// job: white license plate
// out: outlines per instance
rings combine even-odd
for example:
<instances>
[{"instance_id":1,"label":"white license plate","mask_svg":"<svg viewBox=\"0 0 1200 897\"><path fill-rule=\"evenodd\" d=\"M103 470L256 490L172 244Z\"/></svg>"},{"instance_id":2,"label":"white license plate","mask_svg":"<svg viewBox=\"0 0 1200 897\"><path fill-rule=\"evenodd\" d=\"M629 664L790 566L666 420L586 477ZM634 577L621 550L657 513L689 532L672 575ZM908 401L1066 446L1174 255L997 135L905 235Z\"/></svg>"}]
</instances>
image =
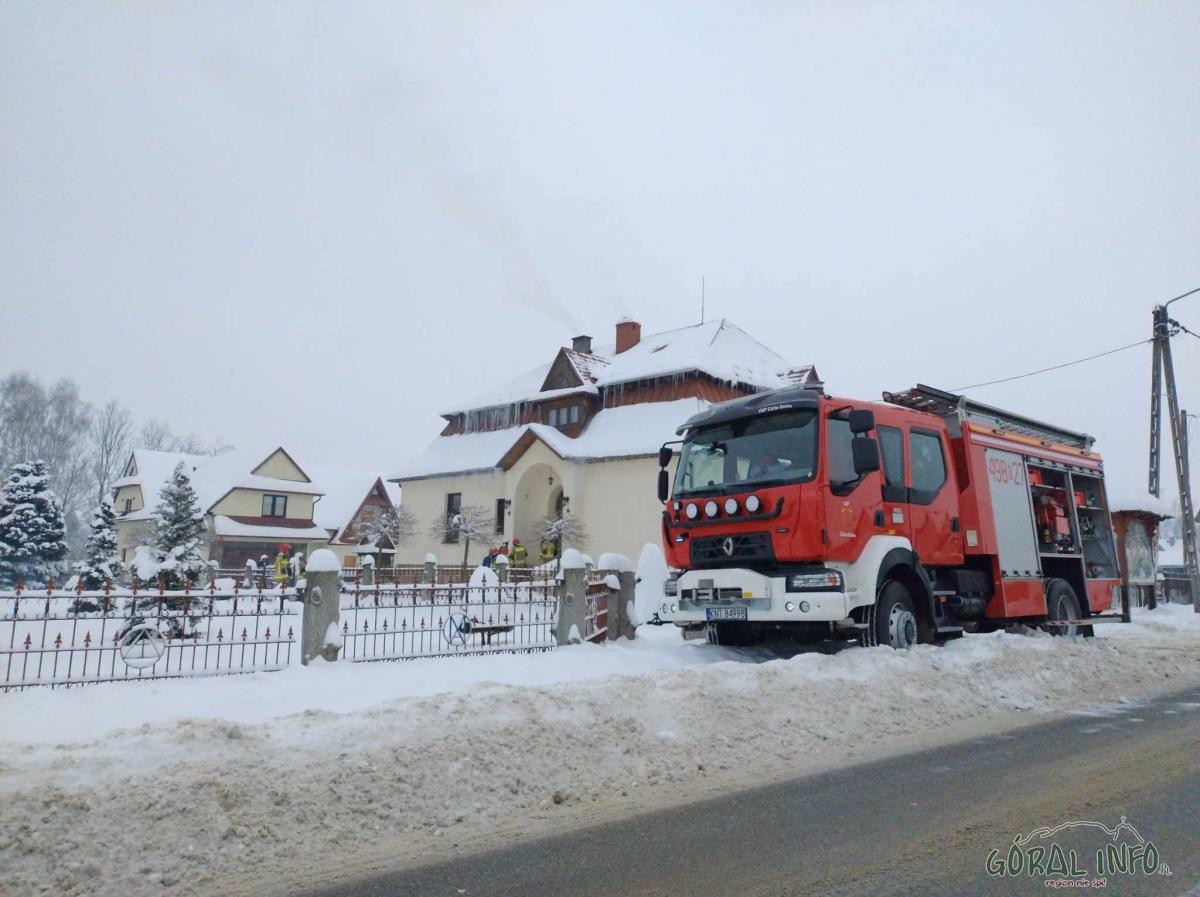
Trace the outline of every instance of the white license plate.
<instances>
[{"instance_id":1,"label":"white license plate","mask_svg":"<svg viewBox=\"0 0 1200 897\"><path fill-rule=\"evenodd\" d=\"M706 619L711 621L730 620L739 620L744 621L748 619L748 609L745 607L718 607L718 608L706 608Z\"/></svg>"}]
</instances>

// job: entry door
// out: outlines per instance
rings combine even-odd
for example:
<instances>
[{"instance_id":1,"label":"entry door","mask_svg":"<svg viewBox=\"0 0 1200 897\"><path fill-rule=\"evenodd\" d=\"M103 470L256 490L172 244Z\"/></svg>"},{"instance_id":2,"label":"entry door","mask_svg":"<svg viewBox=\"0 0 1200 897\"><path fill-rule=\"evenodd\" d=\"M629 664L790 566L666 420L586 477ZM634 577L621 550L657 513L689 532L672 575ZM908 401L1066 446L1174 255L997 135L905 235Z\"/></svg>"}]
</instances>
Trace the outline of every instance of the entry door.
<instances>
[{"instance_id":1,"label":"entry door","mask_svg":"<svg viewBox=\"0 0 1200 897\"><path fill-rule=\"evenodd\" d=\"M959 519L958 496L946 446L940 432L911 426L908 439L909 459L909 478L908 503L911 520L911 538L915 552L923 565L932 566L962 563L963 542Z\"/></svg>"}]
</instances>

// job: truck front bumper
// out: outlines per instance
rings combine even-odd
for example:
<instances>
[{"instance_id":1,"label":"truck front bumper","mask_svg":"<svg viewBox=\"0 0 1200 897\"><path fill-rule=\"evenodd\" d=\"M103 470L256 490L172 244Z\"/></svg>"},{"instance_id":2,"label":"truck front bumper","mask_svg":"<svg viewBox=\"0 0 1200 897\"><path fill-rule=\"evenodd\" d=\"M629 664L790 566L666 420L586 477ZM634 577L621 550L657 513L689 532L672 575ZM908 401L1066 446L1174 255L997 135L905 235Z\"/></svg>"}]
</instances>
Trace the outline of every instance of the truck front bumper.
<instances>
[{"instance_id":1,"label":"truck front bumper","mask_svg":"<svg viewBox=\"0 0 1200 897\"><path fill-rule=\"evenodd\" d=\"M747 622L826 622L835 623L845 620L850 612L845 591L824 585L814 587L798 588L793 574L772 576L741 568L724 569L686 571L675 582L673 595L666 595L659 610L660 619L683 627L708 622L711 609L745 608ZM832 579L838 571L822 568Z\"/></svg>"}]
</instances>

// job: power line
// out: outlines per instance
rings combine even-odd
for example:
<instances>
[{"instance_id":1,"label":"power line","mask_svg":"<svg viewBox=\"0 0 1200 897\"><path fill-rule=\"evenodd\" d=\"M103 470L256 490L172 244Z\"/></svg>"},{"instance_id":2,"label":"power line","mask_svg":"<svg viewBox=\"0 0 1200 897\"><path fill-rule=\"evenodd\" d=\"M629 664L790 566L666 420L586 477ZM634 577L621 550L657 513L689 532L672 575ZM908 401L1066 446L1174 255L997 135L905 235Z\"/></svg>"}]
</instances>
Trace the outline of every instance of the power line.
<instances>
[{"instance_id":1,"label":"power line","mask_svg":"<svg viewBox=\"0 0 1200 897\"><path fill-rule=\"evenodd\" d=\"M1197 333L1191 330L1177 321L1172 322L1183 332L1199 339L1200 339L1200 334Z\"/></svg>"},{"instance_id":2,"label":"power line","mask_svg":"<svg viewBox=\"0 0 1200 897\"><path fill-rule=\"evenodd\" d=\"M1146 339L1085 357L1033 371L1005 378L955 388L953 391L959 393L972 389L1009 382L1076 365L1150 343L1153 339ZM1200 292L1199 288L1193 292Z\"/></svg>"}]
</instances>

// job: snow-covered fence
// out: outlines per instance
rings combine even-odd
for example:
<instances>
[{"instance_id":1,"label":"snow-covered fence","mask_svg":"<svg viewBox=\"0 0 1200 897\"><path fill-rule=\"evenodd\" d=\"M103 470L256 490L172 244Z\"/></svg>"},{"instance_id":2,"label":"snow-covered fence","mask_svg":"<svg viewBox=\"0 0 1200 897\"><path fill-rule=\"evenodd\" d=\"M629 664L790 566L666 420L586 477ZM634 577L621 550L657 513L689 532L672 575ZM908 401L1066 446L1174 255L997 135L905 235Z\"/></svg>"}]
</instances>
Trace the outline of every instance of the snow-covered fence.
<instances>
[{"instance_id":1,"label":"snow-covered fence","mask_svg":"<svg viewBox=\"0 0 1200 897\"><path fill-rule=\"evenodd\" d=\"M608 640L609 618L609 598L611 589L605 575L589 572L587 576L585 625L582 635L586 641L601 642Z\"/></svg>"},{"instance_id":2,"label":"snow-covered fence","mask_svg":"<svg viewBox=\"0 0 1200 897\"><path fill-rule=\"evenodd\" d=\"M527 653L551 650L556 644L554 633L558 602L555 584L503 584L493 581L483 585L350 585L341 592L342 659L353 661L399 660L425 657L491 653Z\"/></svg>"},{"instance_id":3,"label":"snow-covered fence","mask_svg":"<svg viewBox=\"0 0 1200 897\"><path fill-rule=\"evenodd\" d=\"M66 686L115 681L239 673L282 669L290 663L298 612L287 604L296 597L294 590L218 589L214 583L207 590L151 591L124 589L62 591L54 589L0 591L0 692L37 685Z\"/></svg>"}]
</instances>

